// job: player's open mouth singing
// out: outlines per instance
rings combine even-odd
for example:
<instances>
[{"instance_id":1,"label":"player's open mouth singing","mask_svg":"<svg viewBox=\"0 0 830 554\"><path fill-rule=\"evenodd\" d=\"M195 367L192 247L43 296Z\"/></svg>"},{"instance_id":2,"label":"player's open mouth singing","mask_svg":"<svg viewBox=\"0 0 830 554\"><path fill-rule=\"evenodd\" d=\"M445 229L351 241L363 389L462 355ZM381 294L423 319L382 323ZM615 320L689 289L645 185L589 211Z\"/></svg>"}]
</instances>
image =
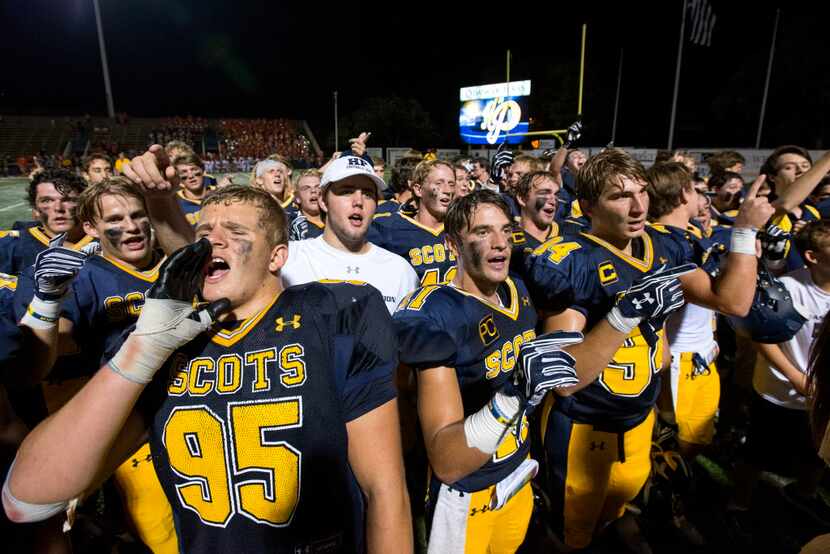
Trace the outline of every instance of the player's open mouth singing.
<instances>
[{"instance_id":1,"label":"player's open mouth singing","mask_svg":"<svg viewBox=\"0 0 830 554\"><path fill-rule=\"evenodd\" d=\"M213 257L208 263L205 268L205 281L211 283L215 283L221 280L230 270L229 264L221 257Z\"/></svg>"},{"instance_id":2,"label":"player's open mouth singing","mask_svg":"<svg viewBox=\"0 0 830 554\"><path fill-rule=\"evenodd\" d=\"M125 238L122 242L125 248L129 251L139 251L145 248L145 236L134 236L136 237Z\"/></svg>"},{"instance_id":3,"label":"player's open mouth singing","mask_svg":"<svg viewBox=\"0 0 830 554\"><path fill-rule=\"evenodd\" d=\"M498 255L488 258L487 261L488 265L497 270L502 270L505 268L507 261L507 257L504 255Z\"/></svg>"}]
</instances>

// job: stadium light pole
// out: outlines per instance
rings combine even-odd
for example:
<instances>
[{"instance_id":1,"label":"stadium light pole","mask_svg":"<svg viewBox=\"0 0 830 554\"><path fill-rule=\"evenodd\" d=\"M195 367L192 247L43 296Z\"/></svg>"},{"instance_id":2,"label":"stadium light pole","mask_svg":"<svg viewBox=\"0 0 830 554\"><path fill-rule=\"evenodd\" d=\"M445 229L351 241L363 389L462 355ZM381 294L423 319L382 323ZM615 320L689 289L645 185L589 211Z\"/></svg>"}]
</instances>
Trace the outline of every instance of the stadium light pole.
<instances>
[{"instance_id":1,"label":"stadium light pole","mask_svg":"<svg viewBox=\"0 0 830 554\"><path fill-rule=\"evenodd\" d=\"M611 144L614 144L616 140L616 136L618 116L620 96L623 65L624 49L621 47L620 54L619 63L617 84L615 98L611 136Z\"/></svg>"},{"instance_id":2,"label":"stadium light pole","mask_svg":"<svg viewBox=\"0 0 830 554\"><path fill-rule=\"evenodd\" d=\"M680 76L682 61L683 44L685 33L687 2L683 0L682 5L682 15L678 51L675 76L674 89L673 94L667 150L671 150L673 146L677 103L679 88Z\"/></svg>"},{"instance_id":3,"label":"stadium light pole","mask_svg":"<svg viewBox=\"0 0 830 554\"><path fill-rule=\"evenodd\" d=\"M780 8L776 10L776 14L767 69L763 95L755 144L755 148L759 149L760 145L766 107L768 96L768 92L775 50L780 13Z\"/></svg>"},{"instance_id":4,"label":"stadium light pole","mask_svg":"<svg viewBox=\"0 0 830 554\"><path fill-rule=\"evenodd\" d=\"M94 8L98 37L99 46L102 65L108 113L108 118L115 118L115 113L114 104L110 80L108 66L103 30L98 0L92 0Z\"/></svg>"},{"instance_id":5,"label":"stadium light pole","mask_svg":"<svg viewBox=\"0 0 830 554\"><path fill-rule=\"evenodd\" d=\"M334 138L335 142L334 147L334 152L338 151L339 143L339 135L338 112L338 92L334 90L333 94L334 116Z\"/></svg>"}]
</instances>

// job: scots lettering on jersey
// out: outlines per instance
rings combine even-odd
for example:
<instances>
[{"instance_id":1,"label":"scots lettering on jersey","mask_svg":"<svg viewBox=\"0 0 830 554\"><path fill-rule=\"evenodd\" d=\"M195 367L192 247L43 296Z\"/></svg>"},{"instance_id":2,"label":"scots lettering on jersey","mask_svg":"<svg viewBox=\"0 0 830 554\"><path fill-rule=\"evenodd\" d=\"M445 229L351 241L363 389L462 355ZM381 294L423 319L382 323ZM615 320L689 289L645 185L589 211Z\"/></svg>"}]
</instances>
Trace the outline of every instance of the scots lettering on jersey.
<instances>
[{"instance_id":1,"label":"scots lettering on jersey","mask_svg":"<svg viewBox=\"0 0 830 554\"><path fill-rule=\"evenodd\" d=\"M457 257L442 243L435 243L435 244L412 248L408 252L411 265L415 267L426 264L438 263L442 263L448 260L455 261Z\"/></svg>"},{"instance_id":2,"label":"scots lettering on jersey","mask_svg":"<svg viewBox=\"0 0 830 554\"><path fill-rule=\"evenodd\" d=\"M203 397L214 392L220 395L228 395L236 393L245 387L254 393L268 393L275 387L289 389L301 386L307 381L307 371L304 346L298 343L293 343L281 347L279 350L275 347L244 353L227 353L217 357L201 357L190 359L183 353L176 354L172 361L168 393L173 396Z\"/></svg>"},{"instance_id":3,"label":"scots lettering on jersey","mask_svg":"<svg viewBox=\"0 0 830 554\"><path fill-rule=\"evenodd\" d=\"M522 344L531 340L536 336L535 330L529 329L507 341L504 342L501 347L488 354L485 359L486 375L486 379L495 379L502 372L509 372L513 370L516 364L517 356Z\"/></svg>"},{"instance_id":4,"label":"scots lettering on jersey","mask_svg":"<svg viewBox=\"0 0 830 554\"><path fill-rule=\"evenodd\" d=\"M128 318L138 318L145 301L144 292L132 292L123 296L115 295L107 297L104 302L104 305L109 321L114 322L121 322Z\"/></svg>"}]
</instances>

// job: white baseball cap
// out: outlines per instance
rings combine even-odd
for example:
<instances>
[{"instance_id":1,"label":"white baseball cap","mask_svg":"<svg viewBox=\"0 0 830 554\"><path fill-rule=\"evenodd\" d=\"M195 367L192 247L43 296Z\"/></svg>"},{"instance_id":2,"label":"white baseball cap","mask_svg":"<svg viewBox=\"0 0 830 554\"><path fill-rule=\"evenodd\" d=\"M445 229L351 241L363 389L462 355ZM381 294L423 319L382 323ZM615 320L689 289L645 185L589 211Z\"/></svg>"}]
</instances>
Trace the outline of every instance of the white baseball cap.
<instances>
[{"instance_id":1,"label":"white baseball cap","mask_svg":"<svg viewBox=\"0 0 830 554\"><path fill-rule=\"evenodd\" d=\"M372 164L363 158L351 155L346 155L334 160L325 171L321 179L321 189L324 191L329 184L357 175L365 176L371 179L377 187L379 193L387 188L387 186L383 179L377 176L374 171Z\"/></svg>"}]
</instances>

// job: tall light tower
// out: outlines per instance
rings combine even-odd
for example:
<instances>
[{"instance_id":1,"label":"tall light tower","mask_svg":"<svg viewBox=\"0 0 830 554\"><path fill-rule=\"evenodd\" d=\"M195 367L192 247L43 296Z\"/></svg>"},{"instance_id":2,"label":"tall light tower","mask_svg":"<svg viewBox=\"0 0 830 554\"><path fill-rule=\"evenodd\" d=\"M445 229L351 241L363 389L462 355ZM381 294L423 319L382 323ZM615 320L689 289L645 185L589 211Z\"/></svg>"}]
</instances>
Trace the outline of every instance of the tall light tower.
<instances>
[{"instance_id":1,"label":"tall light tower","mask_svg":"<svg viewBox=\"0 0 830 554\"><path fill-rule=\"evenodd\" d=\"M100 10L98 0L92 0L94 8L97 28L98 39L102 65L108 113L109 118L115 118L115 112L107 60Z\"/></svg>"}]
</instances>

